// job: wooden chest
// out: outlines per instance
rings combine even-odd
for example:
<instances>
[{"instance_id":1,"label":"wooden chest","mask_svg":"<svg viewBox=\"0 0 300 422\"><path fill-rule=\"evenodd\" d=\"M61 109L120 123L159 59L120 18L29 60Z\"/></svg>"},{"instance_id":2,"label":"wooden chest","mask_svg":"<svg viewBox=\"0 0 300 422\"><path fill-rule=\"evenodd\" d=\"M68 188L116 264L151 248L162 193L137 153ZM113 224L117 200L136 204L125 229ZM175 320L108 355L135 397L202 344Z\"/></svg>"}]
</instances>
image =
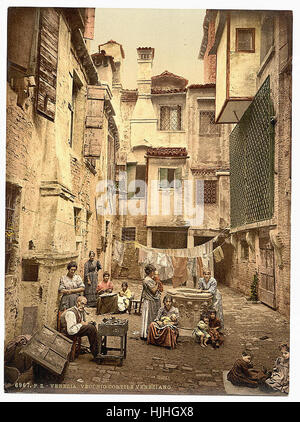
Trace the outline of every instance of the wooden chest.
<instances>
[{"instance_id":1,"label":"wooden chest","mask_svg":"<svg viewBox=\"0 0 300 422\"><path fill-rule=\"evenodd\" d=\"M52 373L56 375L61 375L67 363L72 346L72 341L54 329L44 325L42 329L33 335L32 339L28 343L23 349L23 353L30 357L34 362L50 371Z\"/></svg>"}]
</instances>

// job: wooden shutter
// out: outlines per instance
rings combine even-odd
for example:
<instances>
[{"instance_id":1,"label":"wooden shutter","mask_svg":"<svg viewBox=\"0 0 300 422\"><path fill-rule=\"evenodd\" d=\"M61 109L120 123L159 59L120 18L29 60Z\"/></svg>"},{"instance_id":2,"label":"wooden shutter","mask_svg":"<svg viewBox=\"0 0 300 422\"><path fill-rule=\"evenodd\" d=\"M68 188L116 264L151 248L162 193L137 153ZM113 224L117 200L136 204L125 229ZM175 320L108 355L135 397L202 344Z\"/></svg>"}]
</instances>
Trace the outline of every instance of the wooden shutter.
<instances>
[{"instance_id":1,"label":"wooden shutter","mask_svg":"<svg viewBox=\"0 0 300 422\"><path fill-rule=\"evenodd\" d=\"M87 109L85 129L84 152L84 156L87 157L99 158L101 154L101 149L104 139L103 121L104 115L104 90L99 86L88 85L87 94Z\"/></svg>"},{"instance_id":2,"label":"wooden shutter","mask_svg":"<svg viewBox=\"0 0 300 422\"><path fill-rule=\"evenodd\" d=\"M40 33L38 53L38 73L37 96L37 110L49 118L54 121L55 117L56 97L56 84L57 74L58 52L59 22L59 14L52 8L41 8Z\"/></svg>"}]
</instances>

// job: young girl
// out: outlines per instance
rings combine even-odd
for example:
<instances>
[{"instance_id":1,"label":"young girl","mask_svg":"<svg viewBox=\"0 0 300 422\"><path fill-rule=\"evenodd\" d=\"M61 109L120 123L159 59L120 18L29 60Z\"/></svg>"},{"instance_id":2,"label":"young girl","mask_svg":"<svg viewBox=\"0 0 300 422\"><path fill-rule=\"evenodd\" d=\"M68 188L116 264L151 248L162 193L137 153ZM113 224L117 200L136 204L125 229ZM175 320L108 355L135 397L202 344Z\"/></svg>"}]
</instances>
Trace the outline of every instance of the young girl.
<instances>
[{"instance_id":1,"label":"young girl","mask_svg":"<svg viewBox=\"0 0 300 422\"><path fill-rule=\"evenodd\" d=\"M269 391L279 391L288 394L289 392L289 346L286 344L281 344L279 348L282 357L278 357L275 362L274 367L269 378L265 380L265 384Z\"/></svg>"},{"instance_id":2,"label":"young girl","mask_svg":"<svg viewBox=\"0 0 300 422\"><path fill-rule=\"evenodd\" d=\"M128 283L126 282L122 282L121 289L119 293L118 294L118 310L121 312L126 312L129 306L129 300L132 296L132 294L129 288L128 287Z\"/></svg>"},{"instance_id":3,"label":"young girl","mask_svg":"<svg viewBox=\"0 0 300 422\"><path fill-rule=\"evenodd\" d=\"M207 342L210 338L211 337L208 331L209 331L209 318L207 315L203 315L198 323L196 328L193 330L193 334L195 334L197 343L198 342L200 342L201 347L205 347L207 346Z\"/></svg>"}]
</instances>

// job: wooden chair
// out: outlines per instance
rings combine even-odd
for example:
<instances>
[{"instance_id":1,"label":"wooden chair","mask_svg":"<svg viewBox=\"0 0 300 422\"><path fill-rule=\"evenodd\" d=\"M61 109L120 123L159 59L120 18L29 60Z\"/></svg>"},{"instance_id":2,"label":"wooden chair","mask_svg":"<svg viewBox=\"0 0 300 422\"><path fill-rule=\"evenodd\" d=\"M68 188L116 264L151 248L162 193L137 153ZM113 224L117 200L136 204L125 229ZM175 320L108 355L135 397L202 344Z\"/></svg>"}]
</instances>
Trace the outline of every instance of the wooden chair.
<instances>
[{"instance_id":1,"label":"wooden chair","mask_svg":"<svg viewBox=\"0 0 300 422\"><path fill-rule=\"evenodd\" d=\"M130 299L128 311L129 315L133 309L135 314L140 315L141 313L141 308L143 300L143 290L141 296L139 300L135 300L133 295Z\"/></svg>"}]
</instances>

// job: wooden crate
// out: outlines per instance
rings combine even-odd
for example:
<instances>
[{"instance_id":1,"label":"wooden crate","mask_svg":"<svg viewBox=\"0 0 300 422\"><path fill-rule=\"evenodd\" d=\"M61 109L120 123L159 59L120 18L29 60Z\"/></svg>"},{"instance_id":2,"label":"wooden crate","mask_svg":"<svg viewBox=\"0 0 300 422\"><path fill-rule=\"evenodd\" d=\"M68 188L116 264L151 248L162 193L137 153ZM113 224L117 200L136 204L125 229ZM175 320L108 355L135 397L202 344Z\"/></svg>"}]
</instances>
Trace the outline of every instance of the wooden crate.
<instances>
[{"instance_id":1,"label":"wooden crate","mask_svg":"<svg viewBox=\"0 0 300 422\"><path fill-rule=\"evenodd\" d=\"M44 325L42 329L36 333L23 349L23 353L30 357L37 364L48 370L55 375L61 375L65 367L69 360L69 356L72 346L72 341L54 329Z\"/></svg>"}]
</instances>

